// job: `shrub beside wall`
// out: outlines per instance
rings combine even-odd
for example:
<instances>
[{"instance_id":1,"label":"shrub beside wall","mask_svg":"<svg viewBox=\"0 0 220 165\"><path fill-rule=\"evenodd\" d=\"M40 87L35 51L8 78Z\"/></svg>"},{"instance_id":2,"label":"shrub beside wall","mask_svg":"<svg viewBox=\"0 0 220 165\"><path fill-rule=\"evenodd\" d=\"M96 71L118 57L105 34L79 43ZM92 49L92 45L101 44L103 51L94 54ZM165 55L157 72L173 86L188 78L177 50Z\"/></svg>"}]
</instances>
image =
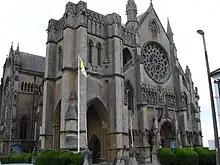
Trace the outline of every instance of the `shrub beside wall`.
<instances>
[{"instance_id":1,"label":"shrub beside wall","mask_svg":"<svg viewBox=\"0 0 220 165\"><path fill-rule=\"evenodd\" d=\"M199 156L199 165L216 165L215 150L210 151L208 148L199 147L195 147L194 149L196 153L197 152Z\"/></svg>"},{"instance_id":2,"label":"shrub beside wall","mask_svg":"<svg viewBox=\"0 0 220 165\"><path fill-rule=\"evenodd\" d=\"M177 163L177 157L174 153L170 148L160 148L158 152L158 156L159 160L162 165L176 165Z\"/></svg>"},{"instance_id":3,"label":"shrub beside wall","mask_svg":"<svg viewBox=\"0 0 220 165\"><path fill-rule=\"evenodd\" d=\"M190 148L183 148L177 147L177 148L173 150L169 148L160 148L158 152L158 157L161 164L162 165L214 165L216 164L215 155L215 151L211 151L207 148L200 147Z\"/></svg>"},{"instance_id":4,"label":"shrub beside wall","mask_svg":"<svg viewBox=\"0 0 220 165\"><path fill-rule=\"evenodd\" d=\"M35 165L71 165L69 164L77 165L82 165L83 163L84 158L83 154L79 153L74 153L70 151L63 151L47 150L43 150L37 154Z\"/></svg>"},{"instance_id":5,"label":"shrub beside wall","mask_svg":"<svg viewBox=\"0 0 220 165\"><path fill-rule=\"evenodd\" d=\"M42 150L37 154L36 158L35 165L82 165L84 160L84 155L81 153L74 153L71 151L64 151L46 150ZM31 163L32 154L26 153L12 153L8 155L4 155L0 156L0 160L2 164L15 163Z\"/></svg>"},{"instance_id":6,"label":"shrub beside wall","mask_svg":"<svg viewBox=\"0 0 220 165\"><path fill-rule=\"evenodd\" d=\"M31 163L31 154L27 153L12 153L8 155L4 155L0 156L0 160L2 164L13 163Z\"/></svg>"},{"instance_id":7,"label":"shrub beside wall","mask_svg":"<svg viewBox=\"0 0 220 165\"><path fill-rule=\"evenodd\" d=\"M183 148L177 147L174 152L176 154L177 158L177 164L180 165L198 165L199 159L199 155L191 148Z\"/></svg>"}]
</instances>

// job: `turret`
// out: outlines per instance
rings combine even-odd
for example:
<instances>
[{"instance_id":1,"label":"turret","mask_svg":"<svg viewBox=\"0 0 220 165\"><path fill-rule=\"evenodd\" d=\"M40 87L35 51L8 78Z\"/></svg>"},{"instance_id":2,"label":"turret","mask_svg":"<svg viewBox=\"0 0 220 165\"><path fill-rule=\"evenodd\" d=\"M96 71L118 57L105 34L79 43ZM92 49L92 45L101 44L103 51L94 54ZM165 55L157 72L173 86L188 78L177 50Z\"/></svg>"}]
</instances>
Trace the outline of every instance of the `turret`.
<instances>
[{"instance_id":1,"label":"turret","mask_svg":"<svg viewBox=\"0 0 220 165\"><path fill-rule=\"evenodd\" d=\"M19 48L19 44L18 42L17 48L15 52L14 59L14 65L19 66L20 66L20 53Z\"/></svg>"},{"instance_id":2,"label":"turret","mask_svg":"<svg viewBox=\"0 0 220 165\"><path fill-rule=\"evenodd\" d=\"M128 0L127 2L126 9L127 21L126 26L130 27L132 29L136 28L137 22L137 8L136 4L134 0Z\"/></svg>"},{"instance_id":3,"label":"turret","mask_svg":"<svg viewBox=\"0 0 220 165\"><path fill-rule=\"evenodd\" d=\"M12 59L13 57L13 53L14 55L13 50L13 43L12 41L11 47L9 53L9 58Z\"/></svg>"}]
</instances>

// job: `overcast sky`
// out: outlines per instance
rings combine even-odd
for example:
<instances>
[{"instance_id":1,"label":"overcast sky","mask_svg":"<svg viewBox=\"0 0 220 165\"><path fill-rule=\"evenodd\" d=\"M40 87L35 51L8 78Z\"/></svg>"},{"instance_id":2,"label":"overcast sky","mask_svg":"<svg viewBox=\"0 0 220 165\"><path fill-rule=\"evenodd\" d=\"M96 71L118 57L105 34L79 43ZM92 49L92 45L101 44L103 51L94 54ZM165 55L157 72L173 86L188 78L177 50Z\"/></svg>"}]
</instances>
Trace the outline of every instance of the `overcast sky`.
<instances>
[{"instance_id":1,"label":"overcast sky","mask_svg":"<svg viewBox=\"0 0 220 165\"><path fill-rule=\"evenodd\" d=\"M220 53L218 52L220 35L218 32L220 28L220 22L219 20L220 12L219 8L220 4L220 0L153 0L154 7L162 23L166 30L167 18L168 16L174 33L174 38L178 53L179 60L184 70L186 65L189 65L193 78L195 86L198 86L200 97L201 114L204 146L208 146L208 140L214 138L212 120L210 106L208 85L203 48L202 39L196 32L199 27L205 31L206 35L207 46L211 70L214 70L220 67ZM0 74L2 74L4 61L9 51L12 40L14 43L14 49L19 41L20 44L20 50L26 52L43 56L45 56L46 46L45 44L47 36L46 29L50 18L58 19L61 18L65 10L65 6L68 0L9 0L0 2L0 18L1 22L0 27ZM121 15L124 24L126 21L125 9L127 0L85 0L89 9L90 9L103 14L108 14L114 12ZM138 14L145 12L148 8L150 3L149 0L135 0L138 8ZM76 4L79 0L72 0Z\"/></svg>"}]
</instances>

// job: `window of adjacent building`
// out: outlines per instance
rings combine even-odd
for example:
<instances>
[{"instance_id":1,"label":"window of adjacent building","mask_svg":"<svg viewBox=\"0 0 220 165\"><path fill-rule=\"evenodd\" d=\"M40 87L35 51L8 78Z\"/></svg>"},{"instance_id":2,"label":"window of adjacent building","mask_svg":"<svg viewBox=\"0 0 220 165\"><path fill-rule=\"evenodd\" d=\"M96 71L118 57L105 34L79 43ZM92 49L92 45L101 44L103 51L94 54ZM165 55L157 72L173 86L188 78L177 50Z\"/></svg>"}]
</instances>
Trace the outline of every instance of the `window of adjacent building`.
<instances>
[{"instance_id":1,"label":"window of adjacent building","mask_svg":"<svg viewBox=\"0 0 220 165\"><path fill-rule=\"evenodd\" d=\"M28 87L27 91L30 92L30 83L28 83L28 86L27 89Z\"/></svg>"},{"instance_id":2,"label":"window of adjacent building","mask_svg":"<svg viewBox=\"0 0 220 165\"><path fill-rule=\"evenodd\" d=\"M24 91L27 91L27 83L25 83L24 87Z\"/></svg>"},{"instance_id":3,"label":"window of adjacent building","mask_svg":"<svg viewBox=\"0 0 220 165\"><path fill-rule=\"evenodd\" d=\"M21 85L21 91L25 90L24 89L24 82L22 82Z\"/></svg>"},{"instance_id":4,"label":"window of adjacent building","mask_svg":"<svg viewBox=\"0 0 220 165\"><path fill-rule=\"evenodd\" d=\"M31 92L33 92L33 82L31 85Z\"/></svg>"}]
</instances>

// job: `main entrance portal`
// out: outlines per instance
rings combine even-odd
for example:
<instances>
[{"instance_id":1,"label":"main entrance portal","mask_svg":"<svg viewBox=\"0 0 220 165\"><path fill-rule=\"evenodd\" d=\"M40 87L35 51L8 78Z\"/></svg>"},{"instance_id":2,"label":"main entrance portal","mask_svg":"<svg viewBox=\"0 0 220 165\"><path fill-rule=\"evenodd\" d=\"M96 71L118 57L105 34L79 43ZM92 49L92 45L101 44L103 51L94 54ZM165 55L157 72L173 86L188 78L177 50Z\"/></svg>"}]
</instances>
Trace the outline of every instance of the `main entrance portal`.
<instances>
[{"instance_id":1,"label":"main entrance portal","mask_svg":"<svg viewBox=\"0 0 220 165\"><path fill-rule=\"evenodd\" d=\"M161 139L161 143L162 147L170 147L170 142L172 142L176 140L175 135L175 128L173 124L171 122L167 121L162 125L160 132Z\"/></svg>"},{"instance_id":2,"label":"main entrance portal","mask_svg":"<svg viewBox=\"0 0 220 165\"><path fill-rule=\"evenodd\" d=\"M89 149L92 153L92 163L99 163L101 159L101 158L105 157L105 130L103 126L103 123L105 123L105 121L103 109L104 106L102 104L97 98L96 101L95 99L89 107L88 105L87 118L88 144Z\"/></svg>"},{"instance_id":3,"label":"main entrance portal","mask_svg":"<svg viewBox=\"0 0 220 165\"><path fill-rule=\"evenodd\" d=\"M99 138L98 139L97 135L94 134L90 140L89 143L89 150L92 151L92 163L99 163L100 156L101 152L101 144Z\"/></svg>"}]
</instances>

